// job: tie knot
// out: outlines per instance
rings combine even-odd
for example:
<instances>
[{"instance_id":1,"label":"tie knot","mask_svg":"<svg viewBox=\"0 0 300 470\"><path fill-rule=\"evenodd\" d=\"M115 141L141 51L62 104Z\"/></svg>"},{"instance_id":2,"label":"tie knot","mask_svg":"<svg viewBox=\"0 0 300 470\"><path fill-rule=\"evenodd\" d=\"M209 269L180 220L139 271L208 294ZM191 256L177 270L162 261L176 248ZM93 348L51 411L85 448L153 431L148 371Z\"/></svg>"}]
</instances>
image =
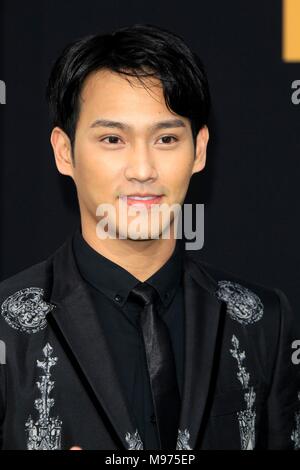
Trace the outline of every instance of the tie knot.
<instances>
[{"instance_id":1,"label":"tie knot","mask_svg":"<svg viewBox=\"0 0 300 470\"><path fill-rule=\"evenodd\" d=\"M140 283L135 287L131 290L131 292L132 296L140 303L144 306L146 305L155 303L156 299L157 299L158 295L157 291L150 284L144 283Z\"/></svg>"}]
</instances>

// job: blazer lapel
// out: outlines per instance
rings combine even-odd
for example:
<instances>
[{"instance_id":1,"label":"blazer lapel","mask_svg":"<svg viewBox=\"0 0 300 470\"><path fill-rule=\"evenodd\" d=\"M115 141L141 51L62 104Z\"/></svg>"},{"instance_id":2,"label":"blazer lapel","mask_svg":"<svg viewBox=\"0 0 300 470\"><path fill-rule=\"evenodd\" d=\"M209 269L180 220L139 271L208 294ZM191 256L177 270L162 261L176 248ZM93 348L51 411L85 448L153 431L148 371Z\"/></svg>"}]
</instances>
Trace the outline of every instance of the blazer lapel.
<instances>
[{"instance_id":1,"label":"blazer lapel","mask_svg":"<svg viewBox=\"0 0 300 470\"><path fill-rule=\"evenodd\" d=\"M222 302L217 299L215 295L217 284L206 272L192 261L185 255L184 279L185 315L185 376L179 429L183 439L193 450L201 438L201 432L205 424L205 413L209 390L213 383L213 370L217 360L217 354L218 334L222 332L221 310Z\"/></svg>"},{"instance_id":2,"label":"blazer lapel","mask_svg":"<svg viewBox=\"0 0 300 470\"><path fill-rule=\"evenodd\" d=\"M122 393L121 388L100 321L100 317L95 310L77 268L72 249L72 236L61 246L53 256L53 284L50 302L56 306L48 315L48 320L53 326L64 345L67 352L77 367L88 391L92 394L96 408L116 440L118 445L129 448L129 439L139 441L134 431L138 430L131 415L125 397Z\"/></svg>"}]
</instances>

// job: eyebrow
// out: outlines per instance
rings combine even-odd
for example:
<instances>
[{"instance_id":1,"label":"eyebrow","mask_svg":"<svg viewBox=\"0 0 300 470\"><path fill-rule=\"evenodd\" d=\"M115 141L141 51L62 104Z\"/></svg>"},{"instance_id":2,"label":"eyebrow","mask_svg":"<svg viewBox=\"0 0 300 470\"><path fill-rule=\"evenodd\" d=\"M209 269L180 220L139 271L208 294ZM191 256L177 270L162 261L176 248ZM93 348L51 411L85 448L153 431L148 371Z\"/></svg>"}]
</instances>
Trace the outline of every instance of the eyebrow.
<instances>
[{"instance_id":1,"label":"eyebrow","mask_svg":"<svg viewBox=\"0 0 300 470\"><path fill-rule=\"evenodd\" d=\"M122 122L115 121L103 119L97 119L91 124L90 128L104 127L109 128L117 128L125 131L127 130L128 131L132 129L132 127L126 123ZM160 121L149 127L153 131L161 129L181 127L186 127L186 124L180 119L172 119L168 120Z\"/></svg>"}]
</instances>

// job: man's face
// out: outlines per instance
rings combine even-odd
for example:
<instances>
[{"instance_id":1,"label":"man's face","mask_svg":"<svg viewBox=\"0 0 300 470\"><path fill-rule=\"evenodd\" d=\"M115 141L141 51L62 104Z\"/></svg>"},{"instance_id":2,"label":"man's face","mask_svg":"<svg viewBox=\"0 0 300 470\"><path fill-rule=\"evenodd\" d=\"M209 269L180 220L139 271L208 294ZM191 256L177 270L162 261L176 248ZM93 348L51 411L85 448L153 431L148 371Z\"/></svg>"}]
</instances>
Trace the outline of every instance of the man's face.
<instances>
[{"instance_id":1,"label":"man's face","mask_svg":"<svg viewBox=\"0 0 300 470\"><path fill-rule=\"evenodd\" d=\"M88 76L81 91L81 108L76 130L74 150L75 166L71 164L70 153L62 161L59 157L58 142L62 142L61 137L55 140L52 136L52 143L56 151L56 160L59 171L72 177L76 185L82 221L93 225L94 230L100 219L96 209L102 204L110 204L115 210L116 218L113 222L118 237L121 233L123 238L131 238L123 222L119 221L120 207L126 207L126 211L131 207L123 202L122 196L141 194L162 195L156 203L170 207L174 204L183 204L191 177L194 172L201 171L205 164L208 133L206 126L199 133L195 150L189 120L169 111L166 106L161 85L158 80L147 79L147 90L136 78L123 76L108 70L102 70ZM144 238L150 238L150 219L153 208L149 203L144 208L141 230ZM159 222L152 233L156 237L164 231L168 224L160 215ZM136 216L126 212L127 227ZM171 212L171 227L175 212Z\"/></svg>"}]
</instances>

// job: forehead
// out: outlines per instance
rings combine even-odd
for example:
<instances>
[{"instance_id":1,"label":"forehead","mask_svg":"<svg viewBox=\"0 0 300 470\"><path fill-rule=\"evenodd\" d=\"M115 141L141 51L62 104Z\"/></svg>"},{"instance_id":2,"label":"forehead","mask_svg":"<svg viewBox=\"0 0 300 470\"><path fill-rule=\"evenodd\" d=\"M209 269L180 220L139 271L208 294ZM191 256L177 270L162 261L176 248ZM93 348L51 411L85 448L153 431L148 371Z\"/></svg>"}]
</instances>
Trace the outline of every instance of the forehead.
<instances>
[{"instance_id":1,"label":"forehead","mask_svg":"<svg viewBox=\"0 0 300 470\"><path fill-rule=\"evenodd\" d=\"M143 84L135 77L119 74L110 70L104 69L92 73L87 77L83 85L80 96L81 111L90 113L94 112L104 114L102 113L126 112L137 111L145 113L150 112L157 112L167 114L171 114L166 105L161 82L157 79L152 77L142 78Z\"/></svg>"}]
</instances>

